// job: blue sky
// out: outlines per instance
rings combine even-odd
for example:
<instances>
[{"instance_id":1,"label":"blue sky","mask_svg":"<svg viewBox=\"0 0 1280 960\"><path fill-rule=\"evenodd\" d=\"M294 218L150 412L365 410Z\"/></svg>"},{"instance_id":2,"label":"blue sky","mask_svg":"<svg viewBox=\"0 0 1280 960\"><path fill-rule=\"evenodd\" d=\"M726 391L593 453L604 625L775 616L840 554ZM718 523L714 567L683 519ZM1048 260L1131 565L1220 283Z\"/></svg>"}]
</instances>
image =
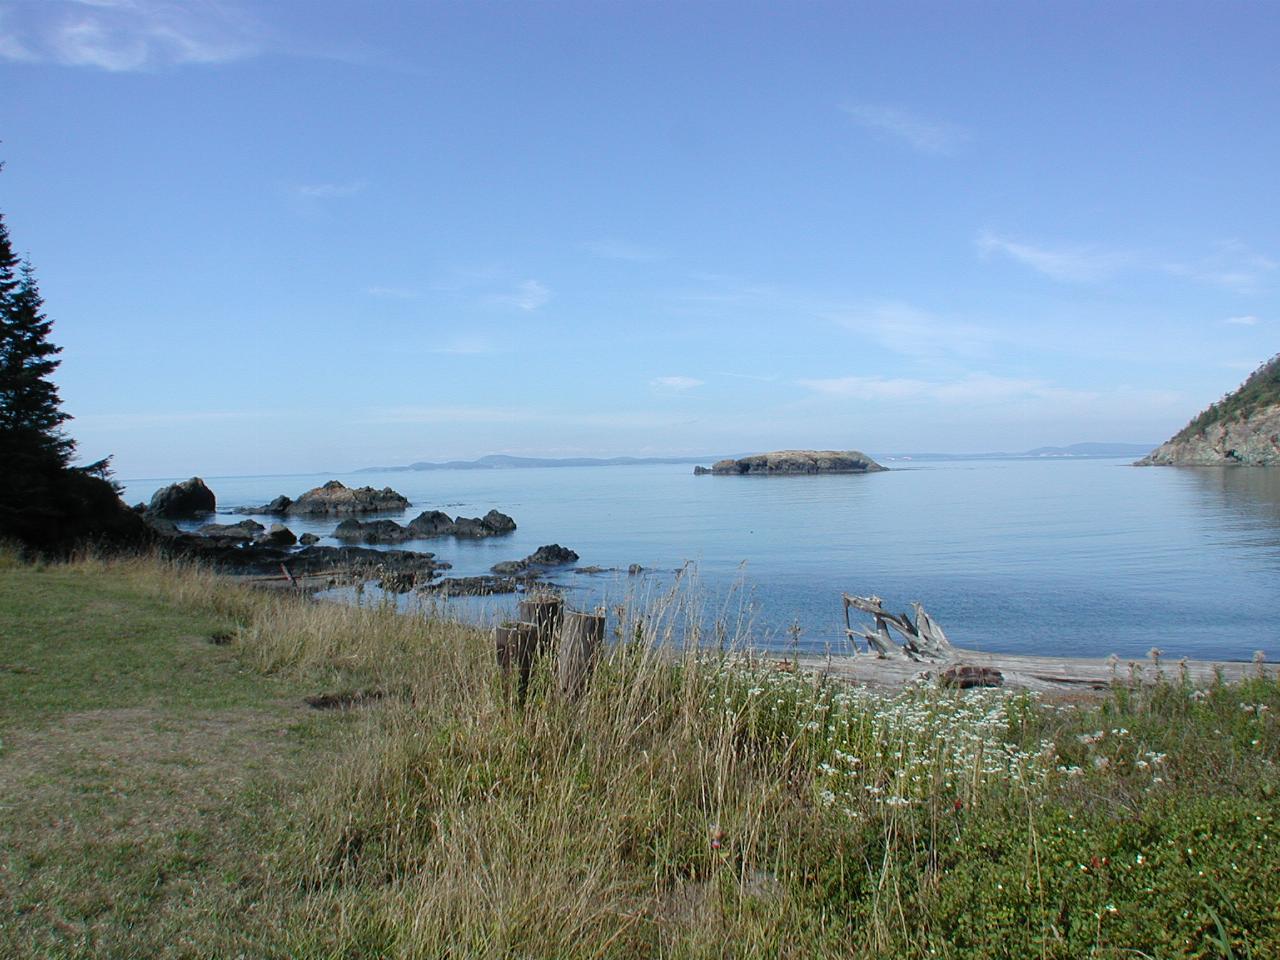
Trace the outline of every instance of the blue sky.
<instances>
[{"instance_id":1,"label":"blue sky","mask_svg":"<svg viewBox=\"0 0 1280 960\"><path fill-rule=\"evenodd\" d=\"M121 477L331 470L506 452L541 455L700 454L805 446L893 451L980 451L1094 440L1159 442L1280 348L1280 227L1274 182L1280 165L1280 6L1268 3L489 3L0 1L0 204L16 246L34 260L65 360L57 378L84 458L113 454Z\"/></svg>"}]
</instances>

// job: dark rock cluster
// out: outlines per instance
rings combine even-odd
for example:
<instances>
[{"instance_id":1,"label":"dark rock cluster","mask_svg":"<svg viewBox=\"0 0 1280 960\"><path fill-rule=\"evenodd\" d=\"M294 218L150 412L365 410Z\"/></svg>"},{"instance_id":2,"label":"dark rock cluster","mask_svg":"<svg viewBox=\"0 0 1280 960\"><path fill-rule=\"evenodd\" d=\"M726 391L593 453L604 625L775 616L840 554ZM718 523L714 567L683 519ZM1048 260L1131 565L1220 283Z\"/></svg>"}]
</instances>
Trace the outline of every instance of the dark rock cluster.
<instances>
[{"instance_id":1,"label":"dark rock cluster","mask_svg":"<svg viewBox=\"0 0 1280 960\"><path fill-rule=\"evenodd\" d=\"M380 544L394 544L410 540L451 536L461 538L476 539L508 534L516 529L514 519L494 509L481 518L452 517L438 510L425 511L405 526L388 519L362 521L352 518L341 522L332 534L335 538L346 541Z\"/></svg>"}]
</instances>

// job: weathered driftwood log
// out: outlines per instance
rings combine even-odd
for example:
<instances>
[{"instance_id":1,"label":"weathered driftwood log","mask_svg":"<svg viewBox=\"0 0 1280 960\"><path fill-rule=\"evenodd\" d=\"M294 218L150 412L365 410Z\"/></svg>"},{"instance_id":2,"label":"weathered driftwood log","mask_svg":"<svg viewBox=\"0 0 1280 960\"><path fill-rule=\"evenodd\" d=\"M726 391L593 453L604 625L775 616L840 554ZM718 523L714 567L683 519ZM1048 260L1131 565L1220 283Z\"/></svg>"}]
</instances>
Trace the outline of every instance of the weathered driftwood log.
<instances>
[{"instance_id":1,"label":"weathered driftwood log","mask_svg":"<svg viewBox=\"0 0 1280 960\"><path fill-rule=\"evenodd\" d=\"M547 653L553 648L554 640L563 615L563 598L555 594L543 593L520 600L518 604L518 617L521 622L534 624L536 628L536 655Z\"/></svg>"},{"instance_id":2,"label":"weathered driftwood log","mask_svg":"<svg viewBox=\"0 0 1280 960\"><path fill-rule=\"evenodd\" d=\"M861 638L866 642L869 653L875 653L880 659L903 658L919 661L939 661L952 659L952 647L942 630L918 602L913 605L915 621L906 613L895 615L883 609L881 597L860 597L843 594L843 600L846 622L846 635L858 653L856 638ZM874 629L853 626L850 616L851 607L874 616ZM890 626L903 637L902 644L895 643L889 631Z\"/></svg>"},{"instance_id":3,"label":"weathered driftwood log","mask_svg":"<svg viewBox=\"0 0 1280 960\"><path fill-rule=\"evenodd\" d=\"M557 677L560 694L570 699L575 699L580 696L593 670L603 642L605 630L605 615L568 610L564 617L557 657Z\"/></svg>"},{"instance_id":4,"label":"weathered driftwood log","mask_svg":"<svg viewBox=\"0 0 1280 960\"><path fill-rule=\"evenodd\" d=\"M537 648L538 634L538 627L535 623L521 622L505 622L495 628L495 643L497 659L500 668L507 675L516 674L519 694L522 698L528 684Z\"/></svg>"}]
</instances>

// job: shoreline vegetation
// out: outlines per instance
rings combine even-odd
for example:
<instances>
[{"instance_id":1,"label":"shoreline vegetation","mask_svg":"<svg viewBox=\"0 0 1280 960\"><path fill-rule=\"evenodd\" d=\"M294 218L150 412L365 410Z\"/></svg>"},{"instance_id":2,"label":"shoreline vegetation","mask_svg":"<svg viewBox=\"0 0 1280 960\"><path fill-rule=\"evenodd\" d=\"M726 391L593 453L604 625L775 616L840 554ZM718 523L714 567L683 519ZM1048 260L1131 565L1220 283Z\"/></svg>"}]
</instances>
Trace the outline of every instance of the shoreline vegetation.
<instances>
[{"instance_id":1,"label":"shoreline vegetation","mask_svg":"<svg viewBox=\"0 0 1280 960\"><path fill-rule=\"evenodd\" d=\"M1119 670L1105 691L1075 697L911 685L876 691L790 663L670 646L681 628L702 623L696 597L673 594L643 609L623 609L589 685L577 701L558 698L549 669L537 665L523 703L498 668L490 633L456 623L397 613L389 603L348 607L240 585L198 566L145 557L28 564L10 550L0 554L0 955L72 957L991 957L1262 957L1280 954L1279 680L1258 673L1197 687L1172 664L1150 683ZM751 638L729 634L724 647L743 650Z\"/></svg>"}]
</instances>

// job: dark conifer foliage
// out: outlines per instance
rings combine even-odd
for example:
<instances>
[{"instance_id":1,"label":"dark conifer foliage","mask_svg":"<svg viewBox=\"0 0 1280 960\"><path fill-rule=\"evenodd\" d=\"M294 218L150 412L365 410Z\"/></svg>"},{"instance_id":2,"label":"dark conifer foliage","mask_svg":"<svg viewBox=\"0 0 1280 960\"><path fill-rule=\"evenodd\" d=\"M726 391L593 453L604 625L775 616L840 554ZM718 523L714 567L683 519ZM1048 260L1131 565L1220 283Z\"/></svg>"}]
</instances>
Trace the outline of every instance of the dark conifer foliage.
<instances>
[{"instance_id":1,"label":"dark conifer foliage","mask_svg":"<svg viewBox=\"0 0 1280 960\"><path fill-rule=\"evenodd\" d=\"M0 435L22 457L44 458L63 467L67 466L75 444L61 432L61 425L70 418L61 409L57 389L50 378L60 363L56 357L62 350L49 340L52 323L43 312L43 303L30 262L22 262L17 281L10 295L0 300L0 408ZM0 219L0 257L8 241L7 233Z\"/></svg>"},{"instance_id":2,"label":"dark conifer foliage","mask_svg":"<svg viewBox=\"0 0 1280 960\"><path fill-rule=\"evenodd\" d=\"M59 364L60 347L51 342L52 322L44 312L43 300L31 265L16 258L3 217L0 213L0 539L13 540L38 551L60 553L88 540L111 545L145 540L146 525L120 502L115 486L108 481L106 460L81 469L69 465L76 446L61 428L70 417L64 411L52 377Z\"/></svg>"}]
</instances>

